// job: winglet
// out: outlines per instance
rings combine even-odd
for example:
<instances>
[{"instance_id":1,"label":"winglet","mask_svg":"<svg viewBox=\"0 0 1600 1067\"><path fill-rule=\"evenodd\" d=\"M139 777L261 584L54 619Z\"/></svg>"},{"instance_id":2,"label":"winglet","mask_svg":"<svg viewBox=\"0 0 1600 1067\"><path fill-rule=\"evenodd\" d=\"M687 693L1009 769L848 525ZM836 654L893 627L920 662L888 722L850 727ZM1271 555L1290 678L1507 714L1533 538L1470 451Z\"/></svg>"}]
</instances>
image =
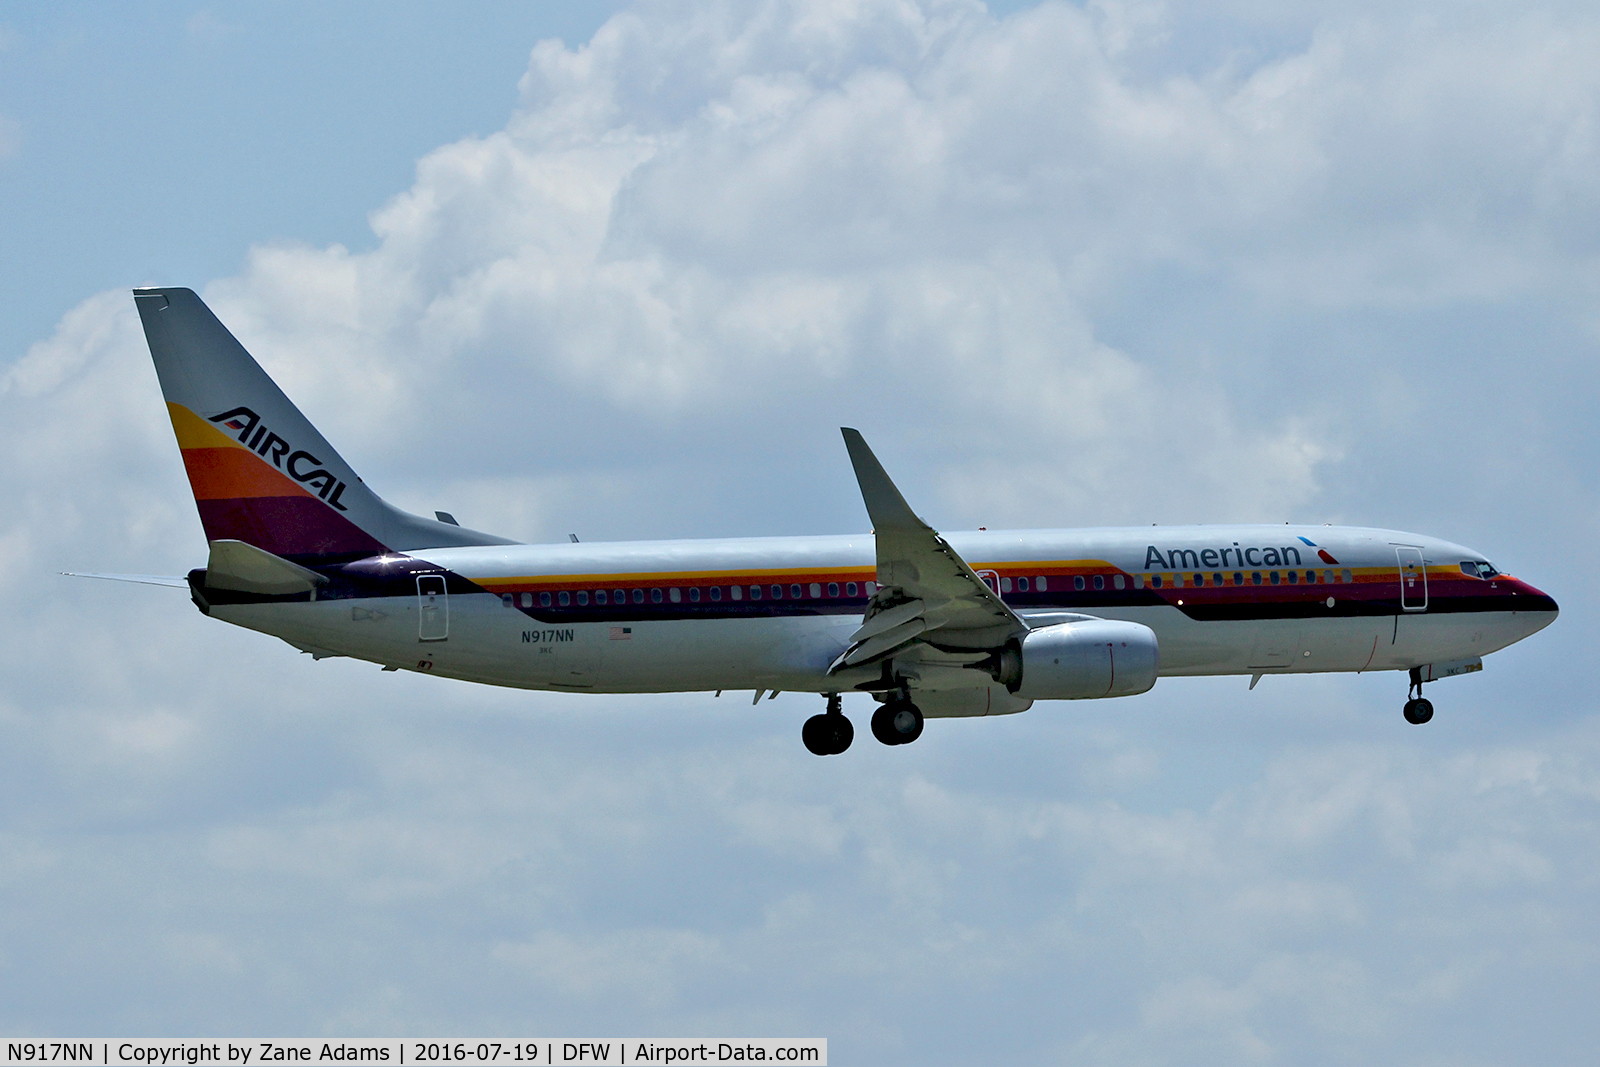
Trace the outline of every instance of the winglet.
<instances>
[{"instance_id":1,"label":"winglet","mask_svg":"<svg viewBox=\"0 0 1600 1067\"><path fill-rule=\"evenodd\" d=\"M841 431L856 474L865 505L875 529L896 528L927 529L927 525L912 510L871 450L858 430L844 427Z\"/></svg>"}]
</instances>

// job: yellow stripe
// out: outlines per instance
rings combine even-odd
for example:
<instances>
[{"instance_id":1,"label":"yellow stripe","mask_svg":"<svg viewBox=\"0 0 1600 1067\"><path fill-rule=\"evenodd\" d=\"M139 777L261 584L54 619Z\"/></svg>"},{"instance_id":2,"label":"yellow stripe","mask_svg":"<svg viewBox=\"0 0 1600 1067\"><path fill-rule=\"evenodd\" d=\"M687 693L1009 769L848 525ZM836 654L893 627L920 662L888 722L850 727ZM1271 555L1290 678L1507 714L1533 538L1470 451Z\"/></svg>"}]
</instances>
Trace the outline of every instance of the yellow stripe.
<instances>
[{"instance_id":1,"label":"yellow stripe","mask_svg":"<svg viewBox=\"0 0 1600 1067\"><path fill-rule=\"evenodd\" d=\"M712 572L687 571L647 573L552 575L492 577L473 579L478 585L505 584L565 586L580 585L605 586L635 582L641 584L656 581L690 581L713 580L707 584L728 584L731 579L759 578L763 579L836 575L848 578L853 574L859 580L875 580L875 569L870 568L806 568L790 570L751 570Z\"/></svg>"},{"instance_id":2,"label":"yellow stripe","mask_svg":"<svg viewBox=\"0 0 1600 1067\"><path fill-rule=\"evenodd\" d=\"M876 580L875 567L812 567L808 568L722 571L690 571L599 574L500 576L475 579L479 585L498 584L565 586L591 585L596 587L632 583L703 581L709 584L728 584L733 579L767 580L838 576L850 580ZM1039 570L1101 567L1117 569L1103 561L1068 561L987 563L981 562L970 564L974 569L1019 572L1030 575Z\"/></svg>"},{"instance_id":3,"label":"yellow stripe","mask_svg":"<svg viewBox=\"0 0 1600 1067\"><path fill-rule=\"evenodd\" d=\"M499 591L500 586L529 587L608 587L633 583L647 585L653 582L672 583L739 584L733 579L767 581L778 577L786 582L798 578L834 576L850 580L875 580L877 571L873 567L813 568L710 571L642 572L599 574L501 576L473 579L481 586ZM995 563L974 561L969 565L976 571L993 571L1009 576L1079 570L1101 570L1127 574L1142 573L1174 573L1170 571L1124 572L1109 562L1098 560L1058 560ZM1352 570L1353 583L1365 580L1395 580L1396 570L1381 567L1357 568L1324 565L1315 569ZM1246 570L1285 569L1261 566L1242 568ZM1208 571L1241 569L1212 567L1200 569Z\"/></svg>"},{"instance_id":4,"label":"yellow stripe","mask_svg":"<svg viewBox=\"0 0 1600 1067\"><path fill-rule=\"evenodd\" d=\"M175 403L168 403L168 409L180 450L230 447L245 448L244 444L201 418L185 406Z\"/></svg>"}]
</instances>

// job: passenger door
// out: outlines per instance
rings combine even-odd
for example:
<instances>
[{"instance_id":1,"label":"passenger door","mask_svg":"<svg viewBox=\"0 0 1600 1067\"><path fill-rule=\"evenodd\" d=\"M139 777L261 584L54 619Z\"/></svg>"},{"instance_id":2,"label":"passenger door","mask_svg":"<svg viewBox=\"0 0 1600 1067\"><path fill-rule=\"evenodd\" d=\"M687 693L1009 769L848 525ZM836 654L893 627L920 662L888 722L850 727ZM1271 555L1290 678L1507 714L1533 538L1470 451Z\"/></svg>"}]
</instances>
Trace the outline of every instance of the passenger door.
<instances>
[{"instance_id":1,"label":"passenger door","mask_svg":"<svg viewBox=\"0 0 1600 1067\"><path fill-rule=\"evenodd\" d=\"M449 612L445 576L438 574L419 575L416 580L419 612L419 641L426 642L448 640Z\"/></svg>"},{"instance_id":2,"label":"passenger door","mask_svg":"<svg viewBox=\"0 0 1600 1067\"><path fill-rule=\"evenodd\" d=\"M1428 601L1426 567L1421 548L1414 546L1395 545L1398 563L1400 587L1400 603L1404 612L1421 612L1427 609Z\"/></svg>"}]
</instances>

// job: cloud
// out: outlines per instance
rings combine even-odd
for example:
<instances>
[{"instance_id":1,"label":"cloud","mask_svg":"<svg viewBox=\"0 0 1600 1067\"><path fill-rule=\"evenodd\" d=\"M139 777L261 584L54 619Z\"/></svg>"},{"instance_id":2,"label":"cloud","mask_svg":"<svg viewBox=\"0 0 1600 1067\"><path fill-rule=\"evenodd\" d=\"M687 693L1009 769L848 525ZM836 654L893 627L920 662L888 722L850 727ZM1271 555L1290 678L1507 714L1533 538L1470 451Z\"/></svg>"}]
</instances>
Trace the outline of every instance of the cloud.
<instances>
[{"instance_id":1,"label":"cloud","mask_svg":"<svg viewBox=\"0 0 1600 1067\"><path fill-rule=\"evenodd\" d=\"M585 45L536 44L506 128L439 147L419 161L412 185L372 211L373 248L263 243L235 277L191 281L367 480L400 505L531 540L852 530L865 526L835 427L862 426L918 509L941 526L1351 517L1439 531L1547 569L1580 606L1594 583L1563 561L1595 521L1593 395L1593 19L1587 12L1334 8L1311 17L1147 4L1039 5L998 20L971 2L643 5L618 14ZM0 692L4 1014L14 1031L597 1032L827 1034L839 1057L910 1063L949 1053L1093 1063L1572 1058L1593 989L1597 721L1581 671L1595 628L1581 611L1447 692L1428 731L1399 734L1395 679L1165 681L1139 700L1039 708L999 722L946 722L904 751L859 742L844 760L804 758L794 734L812 699L604 698L501 692L328 660L201 618L178 592L72 583L59 569L184 573L204 549L130 299L120 290L88 297L0 377L7 688Z\"/></svg>"}]
</instances>

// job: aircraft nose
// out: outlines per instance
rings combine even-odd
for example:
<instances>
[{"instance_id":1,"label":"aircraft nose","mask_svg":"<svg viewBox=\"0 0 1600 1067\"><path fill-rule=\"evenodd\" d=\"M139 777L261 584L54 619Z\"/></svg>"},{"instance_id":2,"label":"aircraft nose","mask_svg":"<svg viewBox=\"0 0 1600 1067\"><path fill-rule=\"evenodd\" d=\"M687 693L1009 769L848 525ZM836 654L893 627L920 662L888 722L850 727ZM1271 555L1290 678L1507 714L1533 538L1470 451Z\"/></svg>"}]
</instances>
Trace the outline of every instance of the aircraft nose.
<instances>
[{"instance_id":1,"label":"aircraft nose","mask_svg":"<svg viewBox=\"0 0 1600 1067\"><path fill-rule=\"evenodd\" d=\"M1559 606L1553 597L1528 583L1515 579L1513 593L1517 599L1515 610L1519 612L1539 613L1549 615L1543 624L1547 625L1554 620L1559 613Z\"/></svg>"}]
</instances>

